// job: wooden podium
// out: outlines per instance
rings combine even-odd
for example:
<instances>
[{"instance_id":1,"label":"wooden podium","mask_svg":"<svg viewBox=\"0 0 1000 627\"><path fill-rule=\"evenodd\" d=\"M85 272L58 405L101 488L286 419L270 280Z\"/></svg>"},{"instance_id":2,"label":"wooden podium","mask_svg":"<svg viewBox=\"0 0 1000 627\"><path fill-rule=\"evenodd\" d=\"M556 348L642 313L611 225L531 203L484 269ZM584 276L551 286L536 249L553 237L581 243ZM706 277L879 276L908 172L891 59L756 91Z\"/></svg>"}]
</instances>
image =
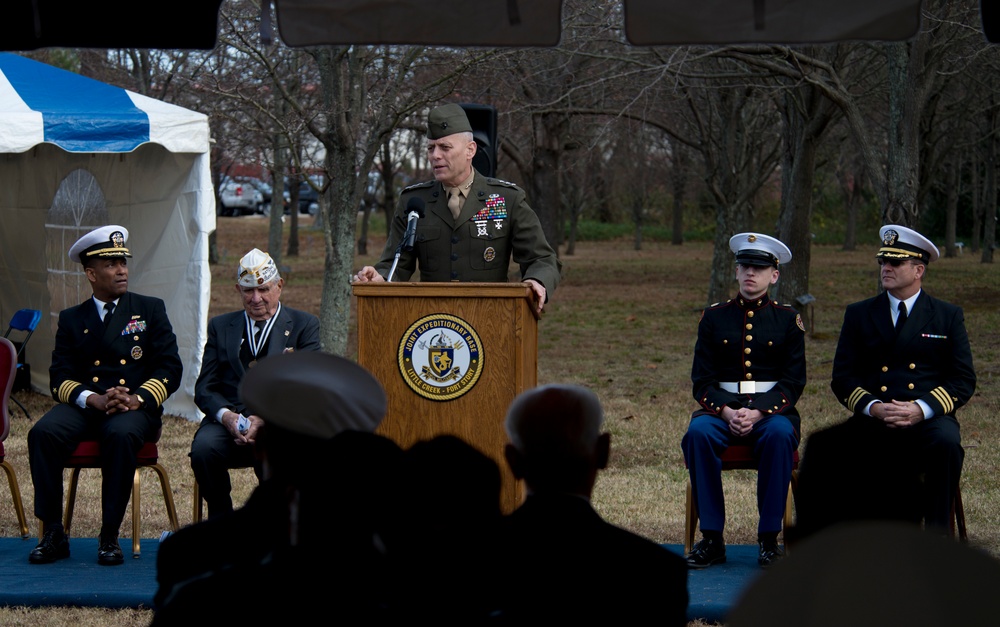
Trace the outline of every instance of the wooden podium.
<instances>
[{"instance_id":1,"label":"wooden podium","mask_svg":"<svg viewBox=\"0 0 1000 627\"><path fill-rule=\"evenodd\" d=\"M505 513L514 510L522 499L520 482L514 480L502 453L507 439L503 425L508 405L520 393L537 385L538 316L531 287L524 283L405 283L354 284L353 293L357 297L358 361L383 384L388 398L387 414L377 431L405 447L440 434L457 435L496 461L502 472L501 507Z\"/></svg>"}]
</instances>

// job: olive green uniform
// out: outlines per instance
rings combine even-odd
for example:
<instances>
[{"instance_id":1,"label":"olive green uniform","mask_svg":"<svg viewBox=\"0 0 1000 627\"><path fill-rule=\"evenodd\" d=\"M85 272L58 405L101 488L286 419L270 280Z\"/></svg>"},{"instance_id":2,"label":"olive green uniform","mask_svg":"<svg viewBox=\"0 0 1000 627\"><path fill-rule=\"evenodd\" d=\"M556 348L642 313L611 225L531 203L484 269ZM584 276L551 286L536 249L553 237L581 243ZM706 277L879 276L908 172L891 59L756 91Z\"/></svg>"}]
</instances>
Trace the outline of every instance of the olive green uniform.
<instances>
[{"instance_id":1,"label":"olive green uniform","mask_svg":"<svg viewBox=\"0 0 1000 627\"><path fill-rule=\"evenodd\" d=\"M441 183L432 181L412 185L403 190L391 225L390 234L380 260L374 267L384 277L388 277L398 246L405 234L410 199L416 197L424 200L425 214L417 223L413 251L402 251L392 281L408 281L416 269L420 269L420 280L434 282L507 282L511 259L520 266L520 280L532 279L542 284L550 294L556 289L560 276L561 263L552 247L548 244L537 216L527 203L524 190L512 183L484 176L477 172L457 221L452 215L447 205L447 195Z\"/></svg>"}]
</instances>

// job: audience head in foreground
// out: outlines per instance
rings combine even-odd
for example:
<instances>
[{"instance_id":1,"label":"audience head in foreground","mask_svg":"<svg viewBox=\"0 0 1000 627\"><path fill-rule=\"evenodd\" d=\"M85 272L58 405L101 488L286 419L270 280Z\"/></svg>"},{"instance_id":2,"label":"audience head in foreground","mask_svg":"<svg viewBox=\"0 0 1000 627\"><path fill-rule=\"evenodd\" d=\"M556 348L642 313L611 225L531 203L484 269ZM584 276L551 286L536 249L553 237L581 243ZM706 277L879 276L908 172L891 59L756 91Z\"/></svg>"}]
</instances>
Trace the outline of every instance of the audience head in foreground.
<instances>
[{"instance_id":1,"label":"audience head in foreground","mask_svg":"<svg viewBox=\"0 0 1000 627\"><path fill-rule=\"evenodd\" d=\"M646 538L603 520L590 503L598 472L609 464L610 434L602 431L604 413L595 393L576 385L547 385L524 392L510 405L505 424L509 439L504 454L515 477L523 479L527 495L523 503L505 519L501 568L504 582L496 614L501 624L528 624L544 621L591 624L645 624L686 625L687 596L687 567L680 556Z\"/></svg>"},{"instance_id":2,"label":"audience head in foreground","mask_svg":"<svg viewBox=\"0 0 1000 627\"><path fill-rule=\"evenodd\" d=\"M510 442L505 446L505 457L515 477L524 480L528 493L550 492L575 494L590 498L598 471L606 467L610 452L610 434L601 432L604 417L598 396L584 387L569 385L548 385L525 392L514 400L507 413L505 427Z\"/></svg>"}]
</instances>

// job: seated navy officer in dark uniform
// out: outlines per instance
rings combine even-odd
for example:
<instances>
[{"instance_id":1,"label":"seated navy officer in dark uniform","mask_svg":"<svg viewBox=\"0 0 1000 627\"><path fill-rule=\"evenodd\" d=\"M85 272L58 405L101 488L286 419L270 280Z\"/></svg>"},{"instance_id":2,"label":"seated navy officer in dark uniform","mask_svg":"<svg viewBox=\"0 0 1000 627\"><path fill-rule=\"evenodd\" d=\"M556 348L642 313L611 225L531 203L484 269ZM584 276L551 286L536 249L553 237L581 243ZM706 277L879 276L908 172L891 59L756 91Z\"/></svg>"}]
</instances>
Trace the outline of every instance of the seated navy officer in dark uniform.
<instances>
[{"instance_id":1,"label":"seated navy officer in dark uniform","mask_svg":"<svg viewBox=\"0 0 1000 627\"><path fill-rule=\"evenodd\" d=\"M725 515L720 456L730 444L752 444L758 464L757 500L759 512L758 535L758 563L765 568L784 555L776 540L781 528L793 463L800 436L800 419L795 407L806 383L804 325L797 311L770 299L767 290L779 280L779 265L791 261L791 252L780 240L757 233L742 233L731 237L730 248L736 255L736 275L740 293L732 300L706 308L699 324L692 369L693 395L701 407L692 414L690 425L681 443L688 468L703 537L686 557L690 568L702 568L727 561L723 535Z\"/></svg>"},{"instance_id":2,"label":"seated navy officer in dark uniform","mask_svg":"<svg viewBox=\"0 0 1000 627\"><path fill-rule=\"evenodd\" d=\"M70 454L83 439L99 439L102 458L102 522L98 552L98 564L115 566L124 562L117 535L130 498L138 451L148 441L155 439L161 426L162 404L179 386L182 370L176 340L162 300L129 292L127 258L132 256L126 245L129 232L122 226L112 225L99 228L83 236L69 249L69 258L82 264L94 294L83 303L60 312L50 368L50 392L58 402L28 432L29 461L34 489L34 513L43 525L43 539L29 554L30 563L47 563L69 557L69 541L62 524L63 471Z\"/></svg>"},{"instance_id":3,"label":"seated navy officer in dark uniform","mask_svg":"<svg viewBox=\"0 0 1000 627\"><path fill-rule=\"evenodd\" d=\"M201 495L208 505L208 514L213 517L233 510L229 469L253 466L259 479L263 473L256 451L256 436L263 423L261 418L249 412L239 398L239 385L247 371L266 356L296 351L320 351L319 320L315 315L285 306L280 301L284 281L270 255L255 248L241 258L237 269L235 288L243 303L243 309L213 317L208 326L208 337L195 390L195 403L205 415L193 439L190 454L191 467Z\"/></svg>"},{"instance_id":4,"label":"seated navy officer in dark uniform","mask_svg":"<svg viewBox=\"0 0 1000 627\"><path fill-rule=\"evenodd\" d=\"M838 400L853 414L846 422L810 436L803 459L802 475L817 503L809 503L806 513L819 512L815 520L803 521L813 528L834 522L840 517L856 518L871 517L874 510L883 518L923 521L927 529L943 534L949 533L953 505L965 457L956 411L971 399L977 382L962 308L935 298L921 289L928 265L940 256L936 245L919 233L901 225L884 225L880 230L882 245L877 254L883 293L847 306L833 364L831 387ZM893 504L892 509L880 505L886 502Z\"/></svg>"},{"instance_id":5,"label":"seated navy officer in dark uniform","mask_svg":"<svg viewBox=\"0 0 1000 627\"><path fill-rule=\"evenodd\" d=\"M466 112L458 104L447 104L431 110L428 120L427 153L436 180L411 185L402 191L381 258L375 266L365 266L353 277L355 282L407 281L419 266L421 281L444 282L506 282L511 259L520 266L520 279L531 286L537 298L539 311L559 283L561 263L546 239L538 218L527 202L524 191L515 184L482 175L471 164L477 148ZM402 252L393 271L396 249L404 238L412 199L418 199L425 212L417 224L413 250Z\"/></svg>"}]
</instances>

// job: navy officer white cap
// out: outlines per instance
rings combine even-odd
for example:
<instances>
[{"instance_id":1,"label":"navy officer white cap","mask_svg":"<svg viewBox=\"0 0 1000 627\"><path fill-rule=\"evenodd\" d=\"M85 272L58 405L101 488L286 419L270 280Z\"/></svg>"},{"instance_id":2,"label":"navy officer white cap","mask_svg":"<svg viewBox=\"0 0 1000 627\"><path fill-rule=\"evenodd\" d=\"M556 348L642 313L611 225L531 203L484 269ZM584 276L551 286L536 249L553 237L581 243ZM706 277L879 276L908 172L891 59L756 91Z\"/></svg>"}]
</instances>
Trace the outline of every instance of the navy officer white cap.
<instances>
[{"instance_id":1,"label":"navy officer white cap","mask_svg":"<svg viewBox=\"0 0 1000 627\"><path fill-rule=\"evenodd\" d=\"M897 259L901 260L908 259L918 259L926 263L937 260L940 254L938 248L928 239L916 231L904 226L891 224L882 226L879 232L882 246L876 256L878 258Z\"/></svg>"},{"instance_id":2,"label":"navy officer white cap","mask_svg":"<svg viewBox=\"0 0 1000 627\"><path fill-rule=\"evenodd\" d=\"M129 234L125 227L118 225L108 225L93 230L79 238L69 249L69 256L71 260L77 262L96 257L102 258L125 257L131 257L129 249L125 247Z\"/></svg>"},{"instance_id":3,"label":"navy officer white cap","mask_svg":"<svg viewBox=\"0 0 1000 627\"><path fill-rule=\"evenodd\" d=\"M240 397L250 412L261 417L267 425L275 425L289 432L318 439L329 439L346 430L373 432L385 416L387 398L382 386L365 368L347 359L326 353L309 351L280 353L261 360L244 377L240 385Z\"/></svg>"},{"instance_id":4,"label":"navy officer white cap","mask_svg":"<svg viewBox=\"0 0 1000 627\"><path fill-rule=\"evenodd\" d=\"M736 263L748 266L764 267L771 266L776 267L780 264L785 264L791 261L792 253L786 245L776 238L758 233L747 232L734 235L730 240L730 248L736 255Z\"/></svg>"}]
</instances>

